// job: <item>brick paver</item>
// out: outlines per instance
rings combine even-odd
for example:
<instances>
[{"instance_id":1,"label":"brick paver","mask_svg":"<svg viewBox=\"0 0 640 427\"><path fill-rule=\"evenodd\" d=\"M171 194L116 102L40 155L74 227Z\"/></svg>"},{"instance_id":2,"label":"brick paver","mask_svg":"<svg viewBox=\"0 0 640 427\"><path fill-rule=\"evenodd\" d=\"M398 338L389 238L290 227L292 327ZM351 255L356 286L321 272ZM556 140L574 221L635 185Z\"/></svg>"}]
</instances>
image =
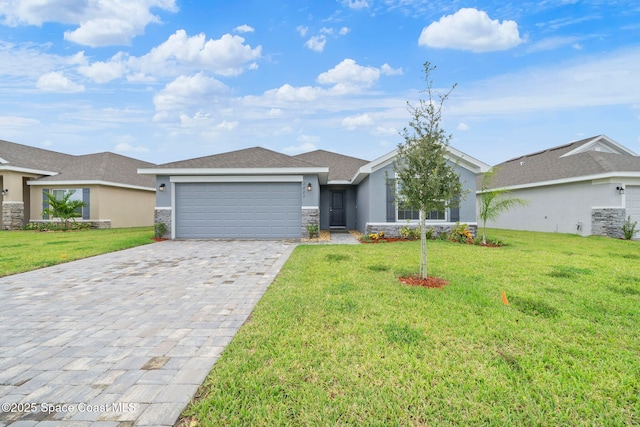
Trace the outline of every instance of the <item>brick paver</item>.
<instances>
[{"instance_id":1,"label":"brick paver","mask_svg":"<svg viewBox=\"0 0 640 427\"><path fill-rule=\"evenodd\" d=\"M112 426L125 425L172 426L224 349L247 318L294 248L296 244L274 241L166 241L20 274L0 278L0 426Z\"/></svg>"}]
</instances>

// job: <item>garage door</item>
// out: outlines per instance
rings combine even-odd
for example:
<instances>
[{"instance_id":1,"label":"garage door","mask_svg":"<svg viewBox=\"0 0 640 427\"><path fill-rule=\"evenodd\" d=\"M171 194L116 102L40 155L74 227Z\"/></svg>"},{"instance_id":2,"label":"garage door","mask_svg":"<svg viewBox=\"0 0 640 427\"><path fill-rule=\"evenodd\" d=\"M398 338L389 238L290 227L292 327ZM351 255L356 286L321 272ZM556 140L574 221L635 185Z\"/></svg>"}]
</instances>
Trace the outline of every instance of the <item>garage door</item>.
<instances>
[{"instance_id":1,"label":"garage door","mask_svg":"<svg viewBox=\"0 0 640 427\"><path fill-rule=\"evenodd\" d=\"M176 238L230 238L253 239L295 238L301 237L301 190L300 183L177 183L175 187L175 204Z\"/></svg>"},{"instance_id":2,"label":"garage door","mask_svg":"<svg viewBox=\"0 0 640 427\"><path fill-rule=\"evenodd\" d=\"M626 198L626 203L627 215L631 216L632 222L636 220L640 226L640 186L626 186L625 190ZM636 237L640 237L637 234Z\"/></svg>"}]
</instances>

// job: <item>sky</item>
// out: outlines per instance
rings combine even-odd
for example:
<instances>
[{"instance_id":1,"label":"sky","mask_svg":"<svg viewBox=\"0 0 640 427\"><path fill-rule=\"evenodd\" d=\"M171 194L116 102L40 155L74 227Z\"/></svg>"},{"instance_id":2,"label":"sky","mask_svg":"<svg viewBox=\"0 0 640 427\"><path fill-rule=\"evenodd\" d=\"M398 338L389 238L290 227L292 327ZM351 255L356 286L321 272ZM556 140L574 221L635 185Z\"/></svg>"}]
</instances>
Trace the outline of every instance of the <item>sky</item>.
<instances>
[{"instance_id":1,"label":"sky","mask_svg":"<svg viewBox=\"0 0 640 427\"><path fill-rule=\"evenodd\" d=\"M456 85L443 107L442 125L453 147L491 165L528 153L603 134L640 154L640 3L636 0L524 0L512 2L497 0L269 0L0 0L0 139L70 154L84 154L109 151L159 164L256 146L292 155L321 148L371 161L389 152L404 141L401 134L411 118L407 107L425 98L425 61L437 67L430 75L435 92L445 93Z\"/></svg>"}]
</instances>

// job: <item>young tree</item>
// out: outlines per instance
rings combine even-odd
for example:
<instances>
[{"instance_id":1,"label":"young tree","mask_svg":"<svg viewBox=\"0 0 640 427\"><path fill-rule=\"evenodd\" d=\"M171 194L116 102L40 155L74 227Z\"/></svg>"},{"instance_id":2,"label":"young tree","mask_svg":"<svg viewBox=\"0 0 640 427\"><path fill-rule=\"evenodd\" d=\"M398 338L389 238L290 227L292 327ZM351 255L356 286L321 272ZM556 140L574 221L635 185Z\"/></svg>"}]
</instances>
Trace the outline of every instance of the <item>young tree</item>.
<instances>
[{"instance_id":1,"label":"young tree","mask_svg":"<svg viewBox=\"0 0 640 427\"><path fill-rule=\"evenodd\" d=\"M513 208L527 205L528 201L523 199L506 196L511 190L503 189L491 189L496 170L492 169L483 175L482 179L481 190L478 194L478 217L483 221L482 240L482 244L486 244L486 224L488 220L495 220L503 213Z\"/></svg>"},{"instance_id":2,"label":"young tree","mask_svg":"<svg viewBox=\"0 0 640 427\"><path fill-rule=\"evenodd\" d=\"M67 192L61 199L58 199L50 193L45 193L48 200L49 207L48 207L43 210L43 214L52 216L54 218L59 218L65 222L65 228L69 228L69 220L83 216L77 211L86 206L84 202L79 200L69 200L75 192L75 189Z\"/></svg>"},{"instance_id":3,"label":"young tree","mask_svg":"<svg viewBox=\"0 0 640 427\"><path fill-rule=\"evenodd\" d=\"M426 215L432 211L443 211L448 207L456 205L463 196L462 187L457 174L446 158L450 138L441 127L442 106L456 85L444 94L438 92L434 89L430 74L436 67L425 61L424 66L427 99L421 99L416 107L407 101L408 109L412 116L408 126L403 131L404 143L399 144L397 157L394 166L398 183L396 193L396 201L402 205L419 211L420 217L421 251L420 274L423 279L427 279Z\"/></svg>"}]
</instances>

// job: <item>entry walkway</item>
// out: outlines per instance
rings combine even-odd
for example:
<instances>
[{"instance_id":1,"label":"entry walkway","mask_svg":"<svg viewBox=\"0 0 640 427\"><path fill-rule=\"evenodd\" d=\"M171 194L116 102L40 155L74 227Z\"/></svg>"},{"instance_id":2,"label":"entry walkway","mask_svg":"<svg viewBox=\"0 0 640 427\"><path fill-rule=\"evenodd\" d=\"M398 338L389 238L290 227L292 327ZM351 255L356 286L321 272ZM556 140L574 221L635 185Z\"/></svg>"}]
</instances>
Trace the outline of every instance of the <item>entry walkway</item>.
<instances>
[{"instance_id":1,"label":"entry walkway","mask_svg":"<svg viewBox=\"0 0 640 427\"><path fill-rule=\"evenodd\" d=\"M245 321L296 245L274 241L165 241L16 275L0 278L0 426L25 427L33 426L46 427L66 426L85 427L172 426L224 349Z\"/></svg>"}]
</instances>

